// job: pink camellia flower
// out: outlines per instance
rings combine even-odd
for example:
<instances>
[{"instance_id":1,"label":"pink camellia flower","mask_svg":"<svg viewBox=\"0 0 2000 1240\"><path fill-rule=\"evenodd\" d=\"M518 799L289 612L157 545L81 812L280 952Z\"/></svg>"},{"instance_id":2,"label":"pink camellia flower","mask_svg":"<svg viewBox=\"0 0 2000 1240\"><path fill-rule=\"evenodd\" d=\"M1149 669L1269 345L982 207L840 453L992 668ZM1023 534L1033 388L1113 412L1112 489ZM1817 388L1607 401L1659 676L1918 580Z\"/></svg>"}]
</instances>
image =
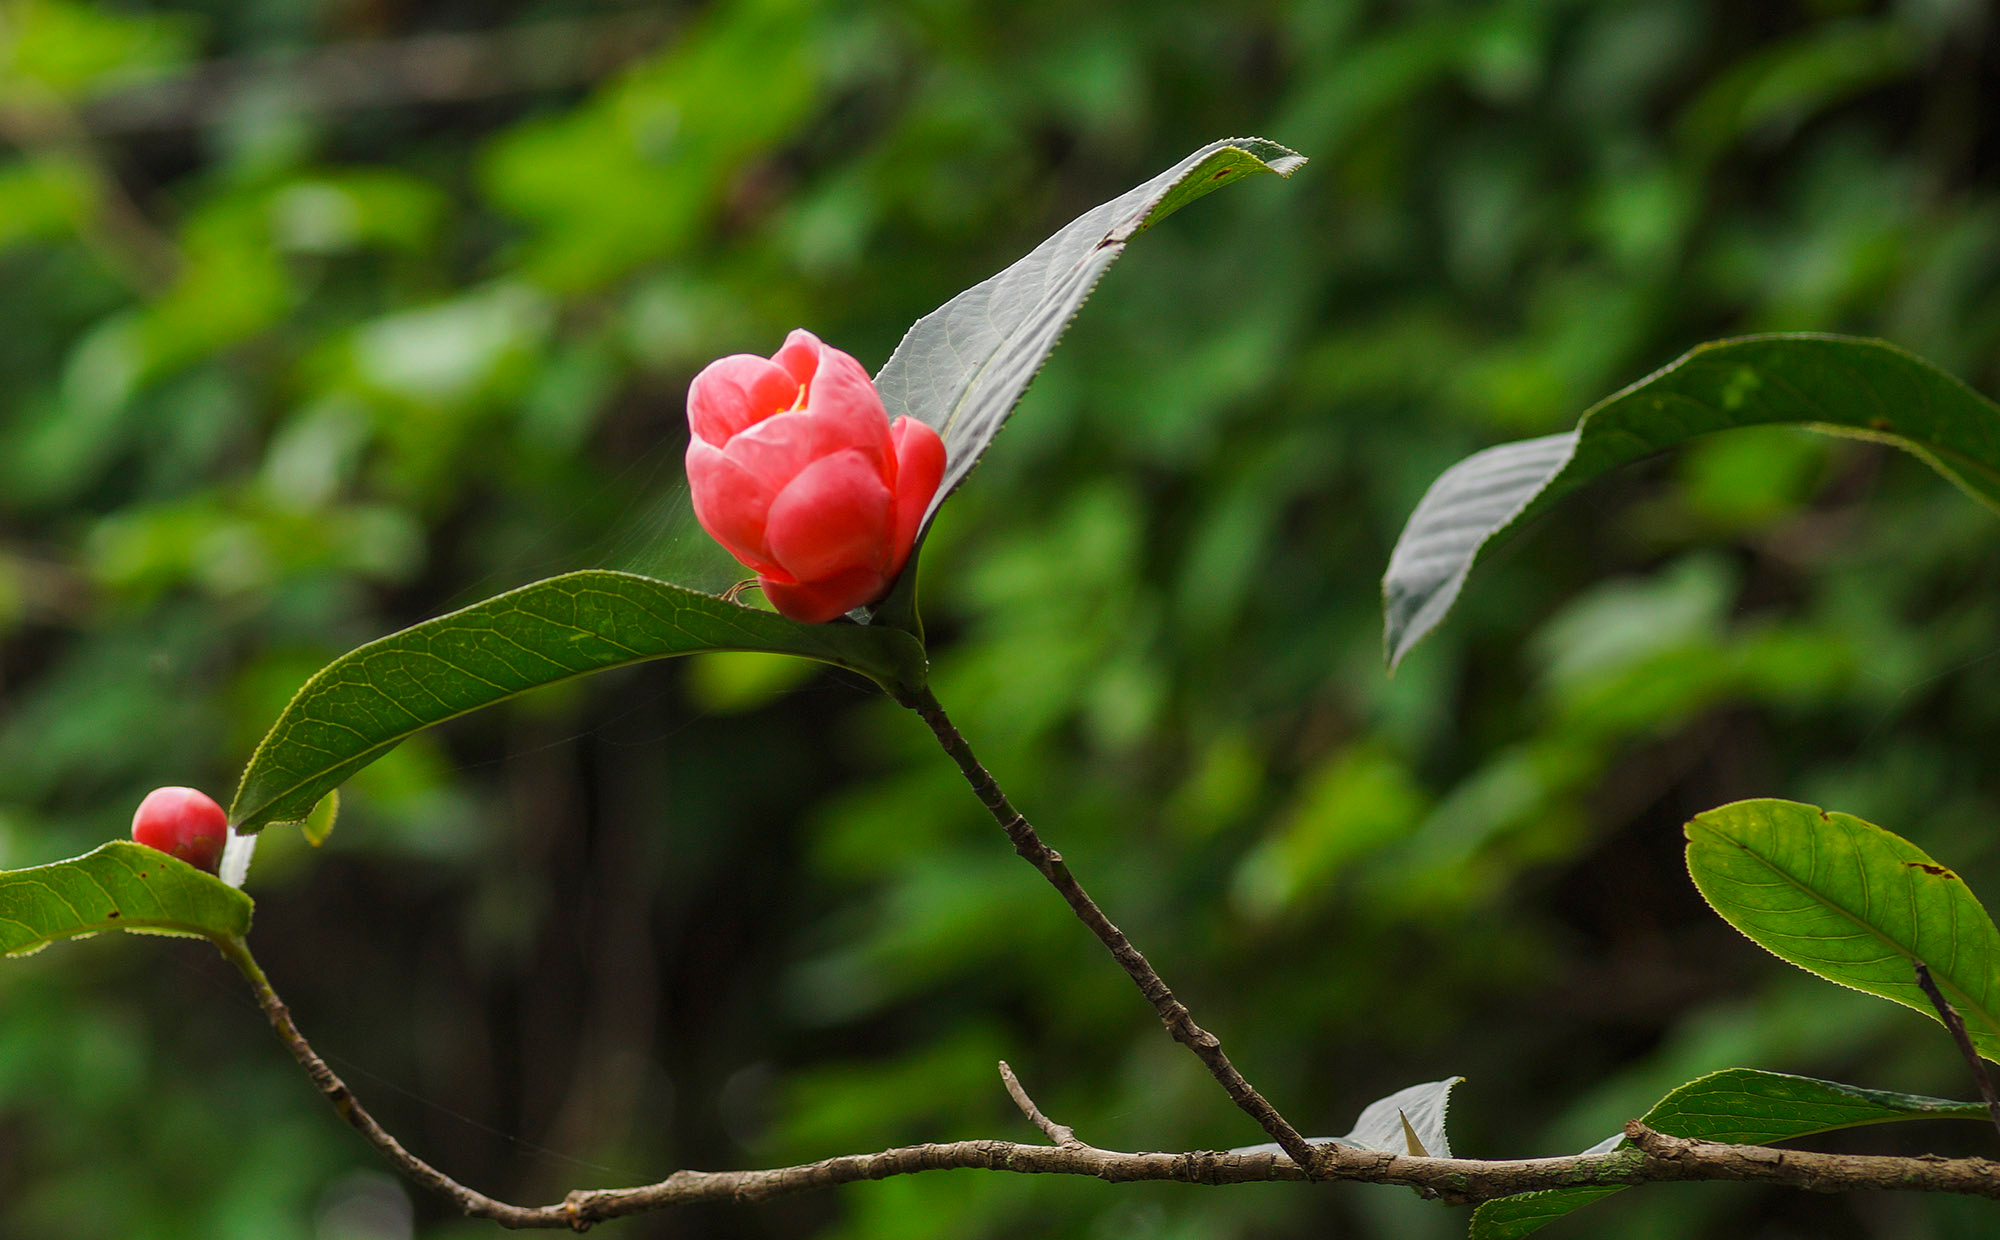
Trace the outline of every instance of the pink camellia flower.
<instances>
[{"instance_id":1,"label":"pink camellia flower","mask_svg":"<svg viewBox=\"0 0 2000 1240\"><path fill-rule=\"evenodd\" d=\"M686 462L695 513L705 529L757 576L760 587L777 611L797 621L820 623L881 598L905 564L925 511L942 478L947 453L939 436L928 424L903 416L892 427L882 400L859 361L796 329L771 359L741 353L716 360L694 378L687 397L691 436Z\"/></svg>"}]
</instances>

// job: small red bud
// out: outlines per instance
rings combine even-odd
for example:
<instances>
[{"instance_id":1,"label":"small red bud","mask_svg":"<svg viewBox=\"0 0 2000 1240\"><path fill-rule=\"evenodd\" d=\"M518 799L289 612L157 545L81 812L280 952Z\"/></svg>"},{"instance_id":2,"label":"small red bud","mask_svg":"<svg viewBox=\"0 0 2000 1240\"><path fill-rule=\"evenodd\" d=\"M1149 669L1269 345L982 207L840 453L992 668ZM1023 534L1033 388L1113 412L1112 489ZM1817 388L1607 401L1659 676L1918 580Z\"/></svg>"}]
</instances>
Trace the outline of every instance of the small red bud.
<instances>
[{"instance_id":1,"label":"small red bud","mask_svg":"<svg viewBox=\"0 0 2000 1240\"><path fill-rule=\"evenodd\" d=\"M213 799L193 788L173 786L155 789L144 798L133 817L132 836L136 842L166 853L200 869L215 873L227 838L227 815Z\"/></svg>"}]
</instances>

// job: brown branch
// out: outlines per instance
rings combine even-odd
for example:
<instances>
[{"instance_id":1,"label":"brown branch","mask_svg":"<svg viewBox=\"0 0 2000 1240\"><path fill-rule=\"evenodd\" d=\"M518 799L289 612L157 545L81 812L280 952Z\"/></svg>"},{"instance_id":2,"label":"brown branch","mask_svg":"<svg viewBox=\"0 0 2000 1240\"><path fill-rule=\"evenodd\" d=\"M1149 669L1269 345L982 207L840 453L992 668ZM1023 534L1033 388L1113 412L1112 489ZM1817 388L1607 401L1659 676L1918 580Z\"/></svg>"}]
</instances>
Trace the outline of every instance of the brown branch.
<instances>
[{"instance_id":1,"label":"brown branch","mask_svg":"<svg viewBox=\"0 0 2000 1240\"><path fill-rule=\"evenodd\" d=\"M1295 1160L1273 1151L1134 1153L1094 1148L1042 1115L1004 1062L1001 1073L1017 1103L1056 1144L1044 1146L992 1140L927 1143L785 1167L724 1172L680 1171L655 1184L626 1188L573 1190L560 1203L531 1207L502 1202L466 1187L412 1154L379 1125L309 1044L241 938L217 944L250 983L274 1031L338 1113L408 1178L447 1198L467 1216L491 1220L510 1229L586 1230L600 1221L702 1202L751 1202L860 1181L930 1171L967 1170L1088 1176L1108 1182L1164 1181L1213 1186L1307 1179ZM2000 1163L1982 1159L1841 1155L1719 1144L1667 1136L1634 1121L1625 1130L1637 1148L1602 1154L1510 1161L1428 1158L1336 1146L1344 1157L1322 1161L1317 1171L1324 1178L1410 1187L1456 1205L1553 1188L1674 1181L1761 1182L1820 1192L1896 1189L1964 1194L2000 1200Z\"/></svg>"},{"instance_id":2,"label":"brown branch","mask_svg":"<svg viewBox=\"0 0 2000 1240\"><path fill-rule=\"evenodd\" d=\"M1216 1036L1200 1027L1146 958L1106 916L1070 872L1059 852L1045 844L1025 817L1017 811L953 725L928 686L907 702L924 720L1015 848L1062 896L1079 919L1100 940L1154 1008L1172 1037L1188 1047L1202 1062L1239 1108L1246 1112L1298 1165L1319 1171L1323 1165L1343 1161L1339 1148L1318 1151L1235 1069Z\"/></svg>"},{"instance_id":3,"label":"brown branch","mask_svg":"<svg viewBox=\"0 0 2000 1240\"><path fill-rule=\"evenodd\" d=\"M2000 1100L1983 1059L1972 1045L1963 1020L1938 987L1926 963L1919 960L1914 967L1918 984L1932 1002L1966 1062L1997 1129L2000 1129Z\"/></svg>"},{"instance_id":4,"label":"brown branch","mask_svg":"<svg viewBox=\"0 0 2000 1240\"><path fill-rule=\"evenodd\" d=\"M1703 1180L1765 1183L1808 1191L1830 1193L1863 1190L1908 1189L1979 1196L2000 1200L2000 1163L1980 1158L1908 1157L1835 1154L1722 1144L1662 1134L1632 1120L1626 1126L1626 1134L1646 1157L1632 1183Z\"/></svg>"},{"instance_id":5,"label":"brown branch","mask_svg":"<svg viewBox=\"0 0 2000 1240\"><path fill-rule=\"evenodd\" d=\"M1919 1189L2000 1199L2000 1163L1979 1159L1937 1159L1827 1154L1720 1145L1665 1136L1635 1125L1637 1136L1654 1147L1605 1154L1507 1162L1425 1158L1364 1151L1334 1178L1415 1188L1459 1204L1534 1191L1584 1185L1632 1185L1655 1181L1722 1180L1771 1183L1815 1191ZM778 1169L730 1172L683 1171L657 1184L639 1188L573 1191L564 1202L578 1226L671 1206L722 1200L748 1202L853 1182L930 1171L973 1169L1024 1174L1084 1175L1110 1182L1163 1181L1212 1186L1305 1179L1294 1161L1278 1153L1235 1154L1225 1152L1129 1153L1086 1146L1039 1146L988 1139L909 1146Z\"/></svg>"},{"instance_id":6,"label":"brown branch","mask_svg":"<svg viewBox=\"0 0 2000 1240\"><path fill-rule=\"evenodd\" d=\"M1007 1062L1001 1059L998 1066L1004 1085L1010 1097L1028 1120L1042 1130L1057 1147L1083 1146L1071 1128L1054 1122L1041 1112L1028 1094Z\"/></svg>"},{"instance_id":7,"label":"brown branch","mask_svg":"<svg viewBox=\"0 0 2000 1240\"><path fill-rule=\"evenodd\" d=\"M240 937L216 944L246 978L274 1031L341 1117L354 1128L408 1178L448 1198L467 1216L490 1219L511 1228L578 1226L578 1221L567 1213L567 1205L537 1208L521 1207L493 1199L467 1187L413 1155L375 1121L350 1090L306 1041L286 1007Z\"/></svg>"},{"instance_id":8,"label":"brown branch","mask_svg":"<svg viewBox=\"0 0 2000 1240\"><path fill-rule=\"evenodd\" d=\"M434 33L339 42L301 53L268 54L214 61L102 95L88 103L82 119L97 133L126 134L218 125L253 99L261 107L323 116L367 108L466 103L524 93L567 89L607 77L665 45L676 24L652 11L527 22L485 32Z\"/></svg>"}]
</instances>

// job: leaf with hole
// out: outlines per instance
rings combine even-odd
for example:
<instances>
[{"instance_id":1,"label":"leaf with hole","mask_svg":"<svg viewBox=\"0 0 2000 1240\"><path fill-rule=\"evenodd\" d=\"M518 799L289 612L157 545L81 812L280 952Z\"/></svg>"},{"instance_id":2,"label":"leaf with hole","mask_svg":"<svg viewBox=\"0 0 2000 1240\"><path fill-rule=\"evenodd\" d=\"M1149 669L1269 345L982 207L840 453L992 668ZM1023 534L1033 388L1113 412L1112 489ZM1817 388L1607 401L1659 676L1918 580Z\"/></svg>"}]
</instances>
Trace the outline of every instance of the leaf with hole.
<instances>
[{"instance_id":1,"label":"leaf with hole","mask_svg":"<svg viewBox=\"0 0 2000 1240\"><path fill-rule=\"evenodd\" d=\"M1445 616L1484 549L1571 492L1618 467L1713 432L1759 424L1795 424L1815 430L1891 443L1916 455L1977 499L2000 508L2000 407L1921 359L1880 341L1827 336L1775 335L1710 342L1586 411L1576 430L1489 448L1453 465L1432 484L1403 528L1383 580L1385 653L1392 667Z\"/></svg>"},{"instance_id":2,"label":"leaf with hole","mask_svg":"<svg viewBox=\"0 0 2000 1240\"><path fill-rule=\"evenodd\" d=\"M1727 1069L1677 1087L1640 1118L1650 1129L1676 1136L1735 1144L1762 1144L1846 1128L1890 1122L1941 1118L1981 1120L1988 1118L1984 1105L1874 1090L1809 1078L1749 1069ZM1473 1214L1469 1240L1517 1240L1582 1206L1622 1190L1623 1186L1601 1185L1522 1194L1483 1203ZM1586 1151L1586 1155L1612 1152L1627 1143L1621 1133Z\"/></svg>"},{"instance_id":3,"label":"leaf with hole","mask_svg":"<svg viewBox=\"0 0 2000 1240\"><path fill-rule=\"evenodd\" d=\"M109 930L207 938L218 943L247 934L253 905L249 897L207 873L152 848L118 839L80 857L26 869L0 872L0 954L12 956L32 953L59 939L81 937Z\"/></svg>"},{"instance_id":4,"label":"leaf with hole","mask_svg":"<svg viewBox=\"0 0 2000 1240\"><path fill-rule=\"evenodd\" d=\"M599 569L547 579L399 631L346 654L312 676L271 727L246 766L230 813L238 831L252 832L271 822L302 822L329 791L416 731L531 690L602 670L653 659L710 651L753 651L791 655L836 665L868 676L901 697L922 687L928 668L921 643L901 630L843 623L808 625L645 577Z\"/></svg>"},{"instance_id":5,"label":"leaf with hole","mask_svg":"<svg viewBox=\"0 0 2000 1240\"><path fill-rule=\"evenodd\" d=\"M1686 825L1688 870L1699 891L1721 917L1772 954L1836 983L1892 1000L1940 1020L1934 1006L1915 981L1914 963L1926 962L1939 989L1957 1010L1977 1051L1988 1060L2000 1060L2000 931L1958 875L1903 838L1858 818L1780 799L1736 802L1698 815Z\"/></svg>"}]
</instances>

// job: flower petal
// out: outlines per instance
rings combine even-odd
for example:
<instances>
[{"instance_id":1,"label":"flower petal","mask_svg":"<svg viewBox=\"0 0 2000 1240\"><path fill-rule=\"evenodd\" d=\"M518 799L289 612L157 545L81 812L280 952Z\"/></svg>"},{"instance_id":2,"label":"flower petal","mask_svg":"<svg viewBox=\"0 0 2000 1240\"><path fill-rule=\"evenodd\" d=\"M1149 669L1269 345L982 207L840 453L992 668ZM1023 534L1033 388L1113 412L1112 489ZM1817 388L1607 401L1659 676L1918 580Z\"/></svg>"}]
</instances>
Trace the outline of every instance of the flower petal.
<instances>
[{"instance_id":1,"label":"flower petal","mask_svg":"<svg viewBox=\"0 0 2000 1240\"><path fill-rule=\"evenodd\" d=\"M854 445L838 441L833 433L836 429L801 412L779 414L750 427L733 438L724 450L728 456L763 482L774 496L812 462Z\"/></svg>"},{"instance_id":2,"label":"flower petal","mask_svg":"<svg viewBox=\"0 0 2000 1240\"><path fill-rule=\"evenodd\" d=\"M688 395L689 425L695 436L719 447L747 427L795 406L802 386L789 372L768 360L747 353L723 357L705 367L690 384Z\"/></svg>"},{"instance_id":3,"label":"flower petal","mask_svg":"<svg viewBox=\"0 0 2000 1240\"><path fill-rule=\"evenodd\" d=\"M814 334L804 329L794 329L771 361L792 376L798 387L803 388L810 384L818 368L821 356L826 347Z\"/></svg>"},{"instance_id":4,"label":"flower petal","mask_svg":"<svg viewBox=\"0 0 2000 1240\"><path fill-rule=\"evenodd\" d=\"M892 498L875 464L861 451L849 449L822 458L805 467L771 502L764 532L771 559L791 576L804 583L862 567L885 575L891 552Z\"/></svg>"},{"instance_id":5,"label":"flower petal","mask_svg":"<svg viewBox=\"0 0 2000 1240\"><path fill-rule=\"evenodd\" d=\"M937 430L912 417L901 417L891 429L896 465L893 506L892 558L888 571L891 576L899 572L911 549L923 516L942 479L946 464L946 450Z\"/></svg>"},{"instance_id":6,"label":"flower petal","mask_svg":"<svg viewBox=\"0 0 2000 1240\"><path fill-rule=\"evenodd\" d=\"M835 446L856 448L866 452L887 480L892 450L889 437L889 418L876 387L858 360L836 349L823 348L815 375L807 389L805 414L822 425L828 452Z\"/></svg>"},{"instance_id":7,"label":"flower petal","mask_svg":"<svg viewBox=\"0 0 2000 1240\"><path fill-rule=\"evenodd\" d=\"M769 555L765 533L767 514L776 491L714 446L697 437L691 441L685 458L694 510L703 528L743 564L759 572L782 572Z\"/></svg>"},{"instance_id":8,"label":"flower petal","mask_svg":"<svg viewBox=\"0 0 2000 1240\"><path fill-rule=\"evenodd\" d=\"M787 583L760 576L759 583L766 597L780 614L805 623L822 623L835 619L855 607L871 602L883 593L888 581L881 573L865 568L856 568L820 581Z\"/></svg>"}]
</instances>

